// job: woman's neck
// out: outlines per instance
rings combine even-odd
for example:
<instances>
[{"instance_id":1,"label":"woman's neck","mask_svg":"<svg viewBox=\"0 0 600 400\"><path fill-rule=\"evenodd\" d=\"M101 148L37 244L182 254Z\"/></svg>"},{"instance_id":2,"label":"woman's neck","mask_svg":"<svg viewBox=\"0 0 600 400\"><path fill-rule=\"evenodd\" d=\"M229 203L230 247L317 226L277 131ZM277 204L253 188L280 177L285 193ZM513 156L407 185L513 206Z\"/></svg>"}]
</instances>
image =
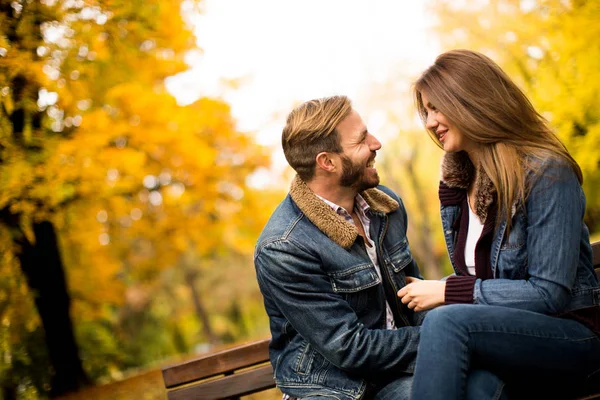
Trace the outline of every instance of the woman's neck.
<instances>
[{"instance_id":1,"label":"woman's neck","mask_svg":"<svg viewBox=\"0 0 600 400\"><path fill-rule=\"evenodd\" d=\"M481 150L479 149L473 149L466 151L466 152L475 169L477 175L477 170L479 169L481 157Z\"/></svg>"}]
</instances>

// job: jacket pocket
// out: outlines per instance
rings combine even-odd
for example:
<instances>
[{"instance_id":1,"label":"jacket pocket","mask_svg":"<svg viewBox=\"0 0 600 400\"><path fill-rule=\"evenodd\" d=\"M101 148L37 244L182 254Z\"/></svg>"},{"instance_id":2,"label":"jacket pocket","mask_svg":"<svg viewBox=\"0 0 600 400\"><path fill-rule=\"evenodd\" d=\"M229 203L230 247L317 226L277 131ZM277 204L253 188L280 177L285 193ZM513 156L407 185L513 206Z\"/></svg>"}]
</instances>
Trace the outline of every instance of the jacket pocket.
<instances>
[{"instance_id":1,"label":"jacket pocket","mask_svg":"<svg viewBox=\"0 0 600 400\"><path fill-rule=\"evenodd\" d=\"M359 314L368 308L369 302L374 299L375 295L372 290L367 290L380 284L381 280L377 274L372 264L365 264L346 270L330 274L331 285L334 292L341 294L355 312Z\"/></svg>"},{"instance_id":2,"label":"jacket pocket","mask_svg":"<svg viewBox=\"0 0 600 400\"><path fill-rule=\"evenodd\" d=\"M404 238L400 241L388 251L388 263L391 267L394 272L397 273L399 272L412 262L412 257L408 242L406 238Z\"/></svg>"},{"instance_id":3,"label":"jacket pocket","mask_svg":"<svg viewBox=\"0 0 600 400\"><path fill-rule=\"evenodd\" d=\"M372 264L365 264L348 270L330 274L331 281L333 290L338 293L354 293L374 286L380 283L380 278L378 277Z\"/></svg>"},{"instance_id":4,"label":"jacket pocket","mask_svg":"<svg viewBox=\"0 0 600 400\"><path fill-rule=\"evenodd\" d=\"M304 379L314 384L323 383L318 381L322 379L326 376L327 372L331 365L327 360L308 343L304 342L300 347L294 370L297 373L304 376Z\"/></svg>"}]
</instances>

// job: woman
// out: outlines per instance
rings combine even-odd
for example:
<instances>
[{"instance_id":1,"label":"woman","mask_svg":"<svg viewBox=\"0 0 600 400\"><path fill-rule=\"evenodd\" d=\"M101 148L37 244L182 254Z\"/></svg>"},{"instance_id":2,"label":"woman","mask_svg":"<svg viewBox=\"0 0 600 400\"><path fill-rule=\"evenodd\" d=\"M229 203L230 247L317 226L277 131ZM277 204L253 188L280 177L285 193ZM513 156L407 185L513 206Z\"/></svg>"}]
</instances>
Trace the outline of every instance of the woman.
<instances>
[{"instance_id":1,"label":"woman","mask_svg":"<svg viewBox=\"0 0 600 400\"><path fill-rule=\"evenodd\" d=\"M444 281L426 281L414 280L397 293L402 302L417 311L430 309L422 328L412 392L414 399L463 399L468 372L474 366L491 370L508 382L521 380L533 386L537 377L545 378L544 387L552 382L549 377L560 377L560 382L587 377L600 370L600 292L593 268L588 229L584 223L585 197L581 187L582 173L577 163L522 92L497 64L482 54L465 50L456 50L441 54L416 82L414 92L417 109L432 139L445 151L439 192L444 236L455 274Z\"/></svg>"}]
</instances>

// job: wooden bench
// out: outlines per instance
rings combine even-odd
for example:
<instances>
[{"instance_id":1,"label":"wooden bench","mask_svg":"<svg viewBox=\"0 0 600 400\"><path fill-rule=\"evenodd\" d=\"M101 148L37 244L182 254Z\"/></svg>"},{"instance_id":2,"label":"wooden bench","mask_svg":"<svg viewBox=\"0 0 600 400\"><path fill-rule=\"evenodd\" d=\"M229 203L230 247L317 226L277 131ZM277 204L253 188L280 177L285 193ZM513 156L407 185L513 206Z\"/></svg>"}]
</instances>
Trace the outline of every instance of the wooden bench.
<instances>
[{"instance_id":1,"label":"wooden bench","mask_svg":"<svg viewBox=\"0 0 600 400\"><path fill-rule=\"evenodd\" d=\"M268 347L270 338L259 341L235 347L189 361L164 368L162 372L167 394L169 400L198 399L207 400L236 399L243 396L273 388L275 387L272 367L269 361Z\"/></svg>"},{"instance_id":2,"label":"wooden bench","mask_svg":"<svg viewBox=\"0 0 600 400\"><path fill-rule=\"evenodd\" d=\"M265 339L259 341L235 347L189 361L164 368L162 372L167 394L169 400L182 400L197 399L208 400L237 399L242 396L274 388L273 370L269 361L268 347L270 339ZM592 244L594 266L600 281L600 241ZM600 394L585 397L585 399L600 399Z\"/></svg>"}]
</instances>

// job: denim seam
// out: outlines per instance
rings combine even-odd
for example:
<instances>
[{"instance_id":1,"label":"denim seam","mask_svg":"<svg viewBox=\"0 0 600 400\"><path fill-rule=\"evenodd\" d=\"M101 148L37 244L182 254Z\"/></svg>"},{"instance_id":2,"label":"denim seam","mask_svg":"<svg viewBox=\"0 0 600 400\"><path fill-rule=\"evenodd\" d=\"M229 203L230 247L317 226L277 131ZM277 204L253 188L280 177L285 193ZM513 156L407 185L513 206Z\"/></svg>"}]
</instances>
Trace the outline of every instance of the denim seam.
<instances>
[{"instance_id":1,"label":"denim seam","mask_svg":"<svg viewBox=\"0 0 600 400\"><path fill-rule=\"evenodd\" d=\"M292 222L289 226L285 231L282 236L282 238L288 239L287 238L295 227L302 218L303 220L304 214L300 213L297 218L294 220Z\"/></svg>"},{"instance_id":2,"label":"denim seam","mask_svg":"<svg viewBox=\"0 0 600 400\"><path fill-rule=\"evenodd\" d=\"M586 378L590 378L591 377L597 373L599 373L600 372L600 368L597 369L589 373L586 377Z\"/></svg>"},{"instance_id":3,"label":"denim seam","mask_svg":"<svg viewBox=\"0 0 600 400\"><path fill-rule=\"evenodd\" d=\"M321 368L317 376L317 382L322 385L325 383L325 380L328 374L329 368L327 368L328 361L323 357L322 356L323 361L321 364L320 368Z\"/></svg>"},{"instance_id":4,"label":"denim seam","mask_svg":"<svg viewBox=\"0 0 600 400\"><path fill-rule=\"evenodd\" d=\"M407 261L403 263L398 266L395 265L390 258L389 264L393 265L392 266L392 269L394 273L397 273L403 270L406 266L410 264L413 259L409 256L406 260Z\"/></svg>"},{"instance_id":5,"label":"denim seam","mask_svg":"<svg viewBox=\"0 0 600 400\"><path fill-rule=\"evenodd\" d=\"M279 382L276 382L276 386L279 388L313 388L320 385L309 384L295 383L279 384ZM365 390L348 390L337 388L335 390L343 393L350 396L354 397L358 395L362 395ZM332 389L323 386L323 389L331 390ZM362 389L365 386L364 383L361 386ZM359 399L360 397L356 398Z\"/></svg>"},{"instance_id":6,"label":"denim seam","mask_svg":"<svg viewBox=\"0 0 600 400\"><path fill-rule=\"evenodd\" d=\"M503 391L505 386L505 383L503 382L501 383L500 383L497 389L492 398L492 400L499 400L502 396Z\"/></svg>"},{"instance_id":7,"label":"denim seam","mask_svg":"<svg viewBox=\"0 0 600 400\"><path fill-rule=\"evenodd\" d=\"M388 250L388 254L389 252L390 254L395 252L400 248L405 246L408 242L406 237L404 237L401 242L395 245L395 246Z\"/></svg>"},{"instance_id":8,"label":"denim seam","mask_svg":"<svg viewBox=\"0 0 600 400\"><path fill-rule=\"evenodd\" d=\"M356 288L348 289L339 288L339 287L335 285L335 281L333 279L332 282L332 287L335 293L355 293L363 290L369 288L373 287L381 283L381 281L377 276L376 279L366 284Z\"/></svg>"},{"instance_id":9,"label":"denim seam","mask_svg":"<svg viewBox=\"0 0 600 400\"><path fill-rule=\"evenodd\" d=\"M307 346L303 346L303 350L297 359L296 368L295 368L297 373L302 375L306 375L310 372L312 368L312 364L314 357L314 353L312 348L309 343L305 342ZM304 363L305 358L307 360L305 368L301 368Z\"/></svg>"},{"instance_id":10,"label":"denim seam","mask_svg":"<svg viewBox=\"0 0 600 400\"><path fill-rule=\"evenodd\" d=\"M362 264L352 268L348 270L345 270L341 272L331 273L328 274L329 276L334 278L339 277L343 277L350 274L367 269L372 266L372 263L365 263L367 264Z\"/></svg>"},{"instance_id":11,"label":"denim seam","mask_svg":"<svg viewBox=\"0 0 600 400\"><path fill-rule=\"evenodd\" d=\"M523 239L521 242L511 245L506 244L500 248L501 251L510 250L508 251L512 250L521 249L526 243L525 239L524 241Z\"/></svg>"},{"instance_id":12,"label":"denim seam","mask_svg":"<svg viewBox=\"0 0 600 400\"><path fill-rule=\"evenodd\" d=\"M466 368L463 372L465 377L467 376L468 372L471 367L470 363L471 357L471 352L469 351L469 347L466 343L472 343L471 339L466 341L462 341L461 346L464 348L461 352L462 358L461 362L461 366L466 366ZM463 385L461 391L464 398L466 394L467 379L462 379ZM471 332L467 331L467 336L471 336Z\"/></svg>"},{"instance_id":13,"label":"denim seam","mask_svg":"<svg viewBox=\"0 0 600 400\"><path fill-rule=\"evenodd\" d=\"M257 248L256 253L254 258L256 258L265 247L270 244L279 242L283 242L287 241L289 237L292 230L303 217L301 213L290 225L286 230L281 236L274 237L270 239L263 242L260 247Z\"/></svg>"}]
</instances>

